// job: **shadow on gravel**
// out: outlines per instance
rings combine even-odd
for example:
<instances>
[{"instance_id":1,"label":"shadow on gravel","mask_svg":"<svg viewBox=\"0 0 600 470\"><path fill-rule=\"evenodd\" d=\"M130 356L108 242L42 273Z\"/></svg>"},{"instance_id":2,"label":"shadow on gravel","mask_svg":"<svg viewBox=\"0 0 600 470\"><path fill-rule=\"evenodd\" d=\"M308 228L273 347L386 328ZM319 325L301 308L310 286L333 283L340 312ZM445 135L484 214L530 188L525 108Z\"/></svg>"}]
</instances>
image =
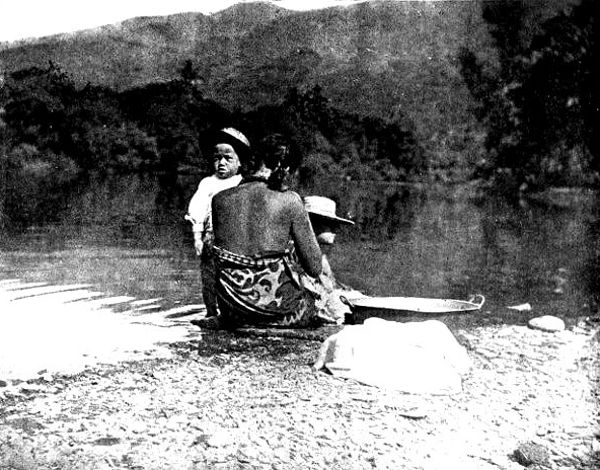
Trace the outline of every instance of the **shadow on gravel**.
<instances>
[{"instance_id":1,"label":"shadow on gravel","mask_svg":"<svg viewBox=\"0 0 600 470\"><path fill-rule=\"evenodd\" d=\"M202 330L202 338L199 342L194 343L195 351L191 351L202 357L208 357L220 355L229 355L233 356L246 355L267 360L278 359L284 359L306 363L307 355L312 358L317 354L320 347L320 343L328 337L341 329L341 327L324 327L311 330L268 329L246 328L233 331L217 330Z\"/></svg>"}]
</instances>

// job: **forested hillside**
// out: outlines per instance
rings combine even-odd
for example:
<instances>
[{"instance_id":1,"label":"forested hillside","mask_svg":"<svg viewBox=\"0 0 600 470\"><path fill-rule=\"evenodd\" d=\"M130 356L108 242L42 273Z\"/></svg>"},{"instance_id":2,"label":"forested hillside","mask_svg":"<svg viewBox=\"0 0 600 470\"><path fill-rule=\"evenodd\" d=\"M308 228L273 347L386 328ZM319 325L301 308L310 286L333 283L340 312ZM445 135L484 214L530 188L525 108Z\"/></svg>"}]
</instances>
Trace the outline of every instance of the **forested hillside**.
<instances>
[{"instance_id":1,"label":"forested hillside","mask_svg":"<svg viewBox=\"0 0 600 470\"><path fill-rule=\"evenodd\" d=\"M311 174L330 167L346 176L396 180L431 178L452 181L475 177L493 179L506 174L515 184L580 183L582 174L596 171L593 133L581 131L592 118L595 93L589 86L592 60L596 53L597 8L592 1L563 0L541 1L458 1L416 2L373 1L345 8L295 12L264 3L241 4L214 15L185 14L156 18L136 18L116 25L19 44L5 44L0 47L0 66L4 76L2 95L8 152L59 155L86 167L158 168L169 171L197 166L202 162L201 131L223 122L235 122L255 137L273 130L287 131L299 144ZM573 167L566 182L556 177L565 167ZM559 118L566 102L569 118ZM579 72L575 81L568 78L570 72ZM542 169L547 176L533 178Z\"/></svg>"}]
</instances>

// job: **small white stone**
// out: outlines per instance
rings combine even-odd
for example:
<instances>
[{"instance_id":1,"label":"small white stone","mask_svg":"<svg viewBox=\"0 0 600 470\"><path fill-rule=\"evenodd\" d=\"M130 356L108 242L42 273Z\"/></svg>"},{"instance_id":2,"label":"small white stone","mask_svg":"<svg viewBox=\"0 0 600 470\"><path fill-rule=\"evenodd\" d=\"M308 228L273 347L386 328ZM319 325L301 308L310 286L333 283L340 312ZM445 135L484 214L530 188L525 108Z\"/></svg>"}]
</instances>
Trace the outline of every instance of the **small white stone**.
<instances>
[{"instance_id":1,"label":"small white stone","mask_svg":"<svg viewBox=\"0 0 600 470\"><path fill-rule=\"evenodd\" d=\"M235 438L231 432L225 429L221 429L216 431L207 437L206 442L208 446L213 447L223 447L232 445L235 442Z\"/></svg>"},{"instance_id":2,"label":"small white stone","mask_svg":"<svg viewBox=\"0 0 600 470\"><path fill-rule=\"evenodd\" d=\"M530 328L536 329L547 332L554 332L563 331L565 328L565 324L563 320L557 317L549 315L544 315L546 316L537 317L530 320L528 324Z\"/></svg>"},{"instance_id":3,"label":"small white stone","mask_svg":"<svg viewBox=\"0 0 600 470\"><path fill-rule=\"evenodd\" d=\"M509 306L506 308L518 311L530 311L533 309L532 308L531 304L527 303L523 303L525 304L521 304L512 306Z\"/></svg>"}]
</instances>

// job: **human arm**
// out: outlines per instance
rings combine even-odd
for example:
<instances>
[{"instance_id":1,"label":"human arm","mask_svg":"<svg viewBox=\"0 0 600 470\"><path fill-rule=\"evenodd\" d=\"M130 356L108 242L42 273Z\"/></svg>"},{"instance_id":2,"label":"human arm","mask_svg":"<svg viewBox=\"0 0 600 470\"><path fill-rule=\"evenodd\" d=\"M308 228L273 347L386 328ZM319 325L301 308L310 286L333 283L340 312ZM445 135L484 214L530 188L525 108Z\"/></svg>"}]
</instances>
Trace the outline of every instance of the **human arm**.
<instances>
[{"instance_id":1,"label":"human arm","mask_svg":"<svg viewBox=\"0 0 600 470\"><path fill-rule=\"evenodd\" d=\"M288 194L290 199L289 204L292 222L291 227L291 232L298 256L301 265L307 274L311 276L316 277L320 275L322 270L322 254L307 213L300 197L295 193L290 191Z\"/></svg>"},{"instance_id":2,"label":"human arm","mask_svg":"<svg viewBox=\"0 0 600 470\"><path fill-rule=\"evenodd\" d=\"M192 229L194 237L194 244L197 256L201 254L203 246L203 239L210 213L210 205L212 196L210 188L209 179L205 178L200 183L195 193L190 201L185 219L192 223Z\"/></svg>"},{"instance_id":3,"label":"human arm","mask_svg":"<svg viewBox=\"0 0 600 470\"><path fill-rule=\"evenodd\" d=\"M197 256L200 256L202 253L204 245L204 231L202 227L199 227L195 229L193 227L194 245L195 251Z\"/></svg>"},{"instance_id":4,"label":"human arm","mask_svg":"<svg viewBox=\"0 0 600 470\"><path fill-rule=\"evenodd\" d=\"M192 218L189 214L186 214L184 219L192 223L192 228L194 239L194 244L196 253L198 256L202 253L203 245L203 241L204 225L199 223Z\"/></svg>"}]
</instances>

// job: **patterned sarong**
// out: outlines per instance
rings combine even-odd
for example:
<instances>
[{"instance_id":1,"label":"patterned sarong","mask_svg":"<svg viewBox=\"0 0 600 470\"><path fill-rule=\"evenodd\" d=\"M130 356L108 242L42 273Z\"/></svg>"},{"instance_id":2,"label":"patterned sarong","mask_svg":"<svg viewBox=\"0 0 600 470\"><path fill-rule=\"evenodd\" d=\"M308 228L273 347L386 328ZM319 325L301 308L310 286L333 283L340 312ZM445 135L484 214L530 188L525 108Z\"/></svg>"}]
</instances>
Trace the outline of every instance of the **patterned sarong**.
<instances>
[{"instance_id":1,"label":"patterned sarong","mask_svg":"<svg viewBox=\"0 0 600 470\"><path fill-rule=\"evenodd\" d=\"M226 322L235 326L247 325L277 327L298 327L311 325L316 318L315 300L313 294L303 287L299 279L299 267L295 259L293 245L289 249L279 252L271 252L252 256L240 255L218 247L213 246L217 269L217 297L220 313Z\"/></svg>"}]
</instances>

